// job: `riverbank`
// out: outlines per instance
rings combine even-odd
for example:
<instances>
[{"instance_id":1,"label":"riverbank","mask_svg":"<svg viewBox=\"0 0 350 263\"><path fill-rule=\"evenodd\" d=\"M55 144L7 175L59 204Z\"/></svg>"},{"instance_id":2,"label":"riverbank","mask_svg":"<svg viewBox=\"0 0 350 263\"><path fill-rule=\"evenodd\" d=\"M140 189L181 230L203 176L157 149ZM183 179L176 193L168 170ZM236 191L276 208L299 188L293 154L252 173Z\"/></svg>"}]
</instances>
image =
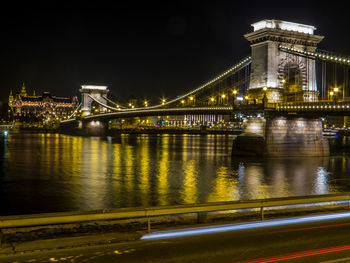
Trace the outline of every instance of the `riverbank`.
<instances>
[{"instance_id":1,"label":"riverbank","mask_svg":"<svg viewBox=\"0 0 350 263\"><path fill-rule=\"evenodd\" d=\"M179 128L161 128L156 127L154 128L130 128L118 129L114 128L106 130L106 136L112 136L118 134L231 134L236 135L241 133L243 131L240 129L201 129ZM49 128L25 127L20 127L9 132L13 133L22 133L20 132L27 133L61 133L61 130L58 128ZM73 135L78 135L75 130L72 130L71 133Z\"/></svg>"},{"instance_id":2,"label":"riverbank","mask_svg":"<svg viewBox=\"0 0 350 263\"><path fill-rule=\"evenodd\" d=\"M184 128L180 129L176 128L128 128L124 129L109 129L107 132L108 135L119 134L239 134L243 131L240 129L192 129Z\"/></svg>"}]
</instances>

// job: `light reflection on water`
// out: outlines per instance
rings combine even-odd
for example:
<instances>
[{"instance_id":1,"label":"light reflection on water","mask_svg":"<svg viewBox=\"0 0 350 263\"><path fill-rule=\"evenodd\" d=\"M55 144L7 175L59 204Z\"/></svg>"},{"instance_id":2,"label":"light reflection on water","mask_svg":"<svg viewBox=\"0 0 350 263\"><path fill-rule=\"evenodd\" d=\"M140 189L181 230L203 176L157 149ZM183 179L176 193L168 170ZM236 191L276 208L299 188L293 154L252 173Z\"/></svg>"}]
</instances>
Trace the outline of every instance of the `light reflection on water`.
<instances>
[{"instance_id":1,"label":"light reflection on water","mask_svg":"<svg viewBox=\"0 0 350 263\"><path fill-rule=\"evenodd\" d=\"M243 158L231 157L231 144L234 136L228 135L123 135L105 138L93 137L85 138L54 134L11 134L0 140L0 185L1 215L45 212L100 209L120 207L145 206L198 203L304 195L350 191L350 154L341 153L330 157L304 158Z\"/></svg>"}]
</instances>

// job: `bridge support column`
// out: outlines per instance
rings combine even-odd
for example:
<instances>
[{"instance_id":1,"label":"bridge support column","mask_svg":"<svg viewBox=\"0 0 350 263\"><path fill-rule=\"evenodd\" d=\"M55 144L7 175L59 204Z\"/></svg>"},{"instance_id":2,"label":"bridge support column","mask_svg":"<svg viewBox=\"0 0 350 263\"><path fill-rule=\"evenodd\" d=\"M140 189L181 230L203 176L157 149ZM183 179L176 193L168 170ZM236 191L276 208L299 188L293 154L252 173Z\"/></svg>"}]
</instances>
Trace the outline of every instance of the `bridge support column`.
<instances>
[{"instance_id":1,"label":"bridge support column","mask_svg":"<svg viewBox=\"0 0 350 263\"><path fill-rule=\"evenodd\" d=\"M108 122L104 122L97 120L83 120L82 123L82 134L88 136L105 136L107 135L108 127Z\"/></svg>"},{"instance_id":2,"label":"bridge support column","mask_svg":"<svg viewBox=\"0 0 350 263\"><path fill-rule=\"evenodd\" d=\"M232 150L232 155L243 156L271 156L275 157L288 156L329 156L329 142L323 137L322 130L322 121L317 118L300 118L296 117L292 118L280 117L271 117L269 118L251 118L247 119L243 133L241 134L234 140Z\"/></svg>"}]
</instances>

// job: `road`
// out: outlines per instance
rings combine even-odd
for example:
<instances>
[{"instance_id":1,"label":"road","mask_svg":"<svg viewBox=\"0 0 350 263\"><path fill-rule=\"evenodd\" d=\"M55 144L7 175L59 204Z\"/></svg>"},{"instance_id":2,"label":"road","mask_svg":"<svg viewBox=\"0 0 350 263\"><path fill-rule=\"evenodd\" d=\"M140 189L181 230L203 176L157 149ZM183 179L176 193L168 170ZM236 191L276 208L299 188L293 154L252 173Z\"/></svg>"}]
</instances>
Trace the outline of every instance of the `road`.
<instances>
[{"instance_id":1,"label":"road","mask_svg":"<svg viewBox=\"0 0 350 263\"><path fill-rule=\"evenodd\" d=\"M153 263L162 262L218 262L222 263L247 262L320 262L329 263L350 262L350 218L323 221L241 230L181 237L150 240L142 240L125 243L120 243L90 247L41 252L0 258L0 263L45 262L84 262L89 263L118 262L149 262Z\"/></svg>"}]
</instances>

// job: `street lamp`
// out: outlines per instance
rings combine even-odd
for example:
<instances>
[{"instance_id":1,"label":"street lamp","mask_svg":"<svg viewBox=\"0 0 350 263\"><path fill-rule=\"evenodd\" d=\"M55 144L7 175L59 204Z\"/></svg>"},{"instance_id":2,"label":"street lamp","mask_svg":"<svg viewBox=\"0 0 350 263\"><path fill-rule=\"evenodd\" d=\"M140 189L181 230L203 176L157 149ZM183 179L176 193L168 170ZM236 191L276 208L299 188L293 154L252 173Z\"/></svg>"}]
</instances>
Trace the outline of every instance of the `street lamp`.
<instances>
[{"instance_id":1,"label":"street lamp","mask_svg":"<svg viewBox=\"0 0 350 263\"><path fill-rule=\"evenodd\" d=\"M266 104L267 107L267 96L266 95L267 91L267 87L265 87L267 86L263 87L264 94L262 102L264 104L264 108Z\"/></svg>"}]
</instances>

